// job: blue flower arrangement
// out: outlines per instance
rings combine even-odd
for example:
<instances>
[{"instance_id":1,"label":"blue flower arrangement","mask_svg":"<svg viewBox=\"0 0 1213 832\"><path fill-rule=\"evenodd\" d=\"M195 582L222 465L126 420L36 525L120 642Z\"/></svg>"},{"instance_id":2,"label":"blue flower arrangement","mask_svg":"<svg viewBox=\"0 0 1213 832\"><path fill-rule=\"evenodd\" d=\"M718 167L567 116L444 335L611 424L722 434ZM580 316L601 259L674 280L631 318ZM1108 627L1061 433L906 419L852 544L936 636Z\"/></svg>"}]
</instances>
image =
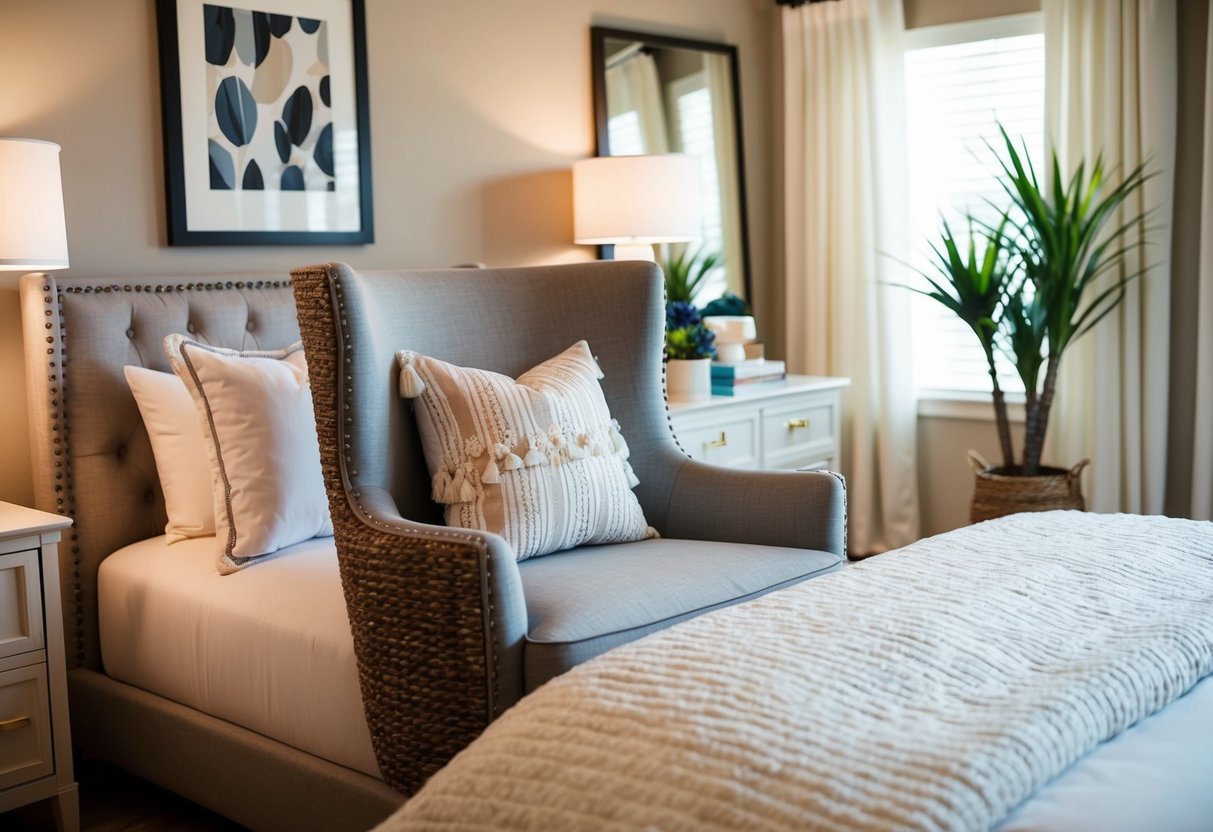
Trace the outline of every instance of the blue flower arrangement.
<instances>
[{"instance_id":1,"label":"blue flower arrangement","mask_svg":"<svg viewBox=\"0 0 1213 832\"><path fill-rule=\"evenodd\" d=\"M714 357L717 353L714 345L715 335L703 323L699 310L689 301L669 301L666 306L666 341L665 350L667 358L689 360Z\"/></svg>"}]
</instances>

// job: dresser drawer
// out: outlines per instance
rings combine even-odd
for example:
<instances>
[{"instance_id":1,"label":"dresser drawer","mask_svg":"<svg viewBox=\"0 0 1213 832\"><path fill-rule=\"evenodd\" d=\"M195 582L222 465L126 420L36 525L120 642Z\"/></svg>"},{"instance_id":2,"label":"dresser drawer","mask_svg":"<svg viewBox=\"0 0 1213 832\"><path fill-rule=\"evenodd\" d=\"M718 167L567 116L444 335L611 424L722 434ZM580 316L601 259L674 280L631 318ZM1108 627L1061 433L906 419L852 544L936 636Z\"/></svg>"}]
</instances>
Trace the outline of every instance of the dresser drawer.
<instances>
[{"instance_id":1,"label":"dresser drawer","mask_svg":"<svg viewBox=\"0 0 1213 832\"><path fill-rule=\"evenodd\" d=\"M833 400L814 397L800 402L785 404L763 409L763 424L764 452L770 458L773 454L777 457L791 451L808 452L815 448L832 446L836 436L836 408Z\"/></svg>"},{"instance_id":2,"label":"dresser drawer","mask_svg":"<svg viewBox=\"0 0 1213 832\"><path fill-rule=\"evenodd\" d=\"M712 464L737 468L757 468L758 452L757 422L753 417L741 416L722 419L675 420L673 425L680 444L694 459Z\"/></svg>"},{"instance_id":3,"label":"dresser drawer","mask_svg":"<svg viewBox=\"0 0 1213 832\"><path fill-rule=\"evenodd\" d=\"M0 673L0 790L54 773L46 667L40 664Z\"/></svg>"},{"instance_id":4,"label":"dresser drawer","mask_svg":"<svg viewBox=\"0 0 1213 832\"><path fill-rule=\"evenodd\" d=\"M44 645L42 610L38 553L36 549L0 555L0 658L40 650Z\"/></svg>"}]
</instances>

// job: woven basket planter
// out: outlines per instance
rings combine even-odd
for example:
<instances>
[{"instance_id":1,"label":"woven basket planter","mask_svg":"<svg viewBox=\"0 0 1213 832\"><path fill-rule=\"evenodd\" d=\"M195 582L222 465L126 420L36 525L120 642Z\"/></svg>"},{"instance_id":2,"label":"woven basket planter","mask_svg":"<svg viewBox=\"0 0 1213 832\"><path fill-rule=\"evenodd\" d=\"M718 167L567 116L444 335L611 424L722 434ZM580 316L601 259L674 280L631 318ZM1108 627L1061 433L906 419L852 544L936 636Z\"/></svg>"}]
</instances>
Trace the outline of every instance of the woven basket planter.
<instances>
[{"instance_id":1,"label":"woven basket planter","mask_svg":"<svg viewBox=\"0 0 1213 832\"><path fill-rule=\"evenodd\" d=\"M976 486L971 506L970 520L974 523L1020 512L1034 512L1065 509L1086 510L1081 488L1080 474L1090 460L1084 460L1068 470L1044 466L1040 468L1041 474L1034 476L1025 476L1014 473L1019 469L990 466L977 452L970 450L969 462L976 475Z\"/></svg>"}]
</instances>

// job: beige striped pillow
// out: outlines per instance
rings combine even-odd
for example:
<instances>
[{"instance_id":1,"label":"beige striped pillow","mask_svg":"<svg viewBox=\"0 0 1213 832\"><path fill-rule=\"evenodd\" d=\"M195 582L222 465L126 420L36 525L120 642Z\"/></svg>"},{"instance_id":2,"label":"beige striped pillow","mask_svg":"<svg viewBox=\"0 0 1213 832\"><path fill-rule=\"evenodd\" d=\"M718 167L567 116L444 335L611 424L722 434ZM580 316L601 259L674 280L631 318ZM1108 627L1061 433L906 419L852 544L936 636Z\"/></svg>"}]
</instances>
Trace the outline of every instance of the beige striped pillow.
<instances>
[{"instance_id":1,"label":"beige striped pillow","mask_svg":"<svg viewBox=\"0 0 1213 832\"><path fill-rule=\"evenodd\" d=\"M415 410L428 469L433 479L433 500L444 504L447 525L499 533L510 543L519 560L589 544L630 542L657 535L647 524L631 488L637 484L617 421L613 420L598 382L602 375L585 340L514 379L494 372L460 367L410 351L398 352L401 396L418 400Z\"/></svg>"}]
</instances>

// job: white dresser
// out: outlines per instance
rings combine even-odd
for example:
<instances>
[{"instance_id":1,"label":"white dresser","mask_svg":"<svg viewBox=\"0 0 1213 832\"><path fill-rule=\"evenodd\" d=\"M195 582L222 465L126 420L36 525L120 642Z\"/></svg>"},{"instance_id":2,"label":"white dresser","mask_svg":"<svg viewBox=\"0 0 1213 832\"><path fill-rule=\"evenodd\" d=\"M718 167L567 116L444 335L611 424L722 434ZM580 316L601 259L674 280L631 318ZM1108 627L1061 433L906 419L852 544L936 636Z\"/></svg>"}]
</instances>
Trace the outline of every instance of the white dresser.
<instances>
[{"instance_id":1,"label":"white dresser","mask_svg":"<svg viewBox=\"0 0 1213 832\"><path fill-rule=\"evenodd\" d=\"M0 502L0 829L7 826L1 813L34 801L51 798L59 832L76 832L79 828L77 789L73 776L67 705L65 648L63 635L57 548L61 535L71 522L68 518Z\"/></svg>"},{"instance_id":2,"label":"white dresser","mask_svg":"<svg viewBox=\"0 0 1213 832\"><path fill-rule=\"evenodd\" d=\"M839 469L839 426L841 390L851 383L845 378L804 376L788 376L786 380L739 385L735 396L713 396L710 400L695 402L669 401L670 422L681 446L695 459L728 467L796 470Z\"/></svg>"}]
</instances>

